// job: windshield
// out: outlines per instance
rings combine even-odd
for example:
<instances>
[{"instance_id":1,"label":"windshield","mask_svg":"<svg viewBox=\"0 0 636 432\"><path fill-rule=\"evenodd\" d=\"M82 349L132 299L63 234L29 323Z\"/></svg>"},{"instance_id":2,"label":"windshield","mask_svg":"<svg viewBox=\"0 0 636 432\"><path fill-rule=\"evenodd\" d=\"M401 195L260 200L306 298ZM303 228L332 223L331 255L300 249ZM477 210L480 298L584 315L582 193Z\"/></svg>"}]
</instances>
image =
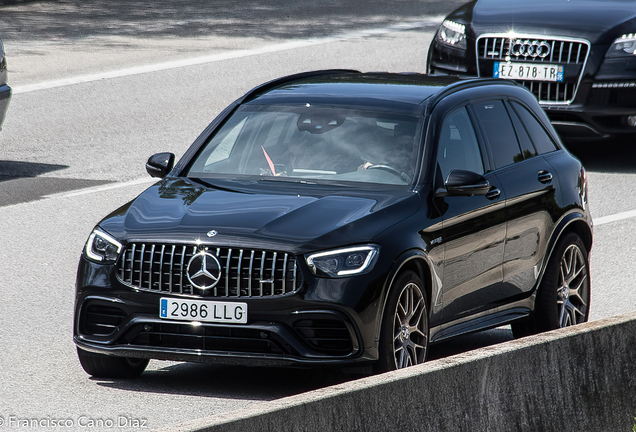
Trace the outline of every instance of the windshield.
<instances>
[{"instance_id":1,"label":"windshield","mask_svg":"<svg viewBox=\"0 0 636 432\"><path fill-rule=\"evenodd\" d=\"M273 106L245 105L235 112L208 142L193 163L187 175L193 178L203 178L235 176L253 176L263 180L302 182L311 181L359 182L398 185L409 185L414 177L419 145L419 129L417 116L343 107L315 107L307 104L300 106Z\"/></svg>"}]
</instances>

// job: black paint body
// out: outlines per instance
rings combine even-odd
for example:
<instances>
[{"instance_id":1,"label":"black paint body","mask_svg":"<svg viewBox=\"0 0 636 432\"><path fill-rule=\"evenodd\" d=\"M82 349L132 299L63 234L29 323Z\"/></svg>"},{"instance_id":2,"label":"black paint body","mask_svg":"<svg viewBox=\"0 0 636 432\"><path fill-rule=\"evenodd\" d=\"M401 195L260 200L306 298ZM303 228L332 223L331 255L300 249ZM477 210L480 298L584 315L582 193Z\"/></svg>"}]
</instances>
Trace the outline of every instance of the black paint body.
<instances>
[{"instance_id":1,"label":"black paint body","mask_svg":"<svg viewBox=\"0 0 636 432\"><path fill-rule=\"evenodd\" d=\"M184 298L245 302L248 306L248 324L204 324L194 327L176 321L170 332L187 332L188 338L227 341L223 348L208 347L143 345L133 343L141 332L165 332L169 320L159 319L159 299L166 294L134 289L121 282L117 274L118 263L106 265L81 257L77 277L74 340L84 350L115 355L191 361L220 361L244 364L297 365L347 365L374 362L378 357L379 330L392 281L406 268L415 271L424 283L428 295L432 342L526 318L534 309L534 295L555 242L566 232L576 231L591 249L592 221L587 209L581 164L560 146L558 138L532 95L520 86L507 82L393 74L365 74L349 71L324 71L283 78L253 90L228 108L208 127L166 177L99 223L99 228L121 242L124 248L134 242L183 244L251 250L271 250L294 255L302 284L295 293L270 297L211 297L211 293L194 293ZM415 113L422 121L418 159L419 173L409 186L370 184L305 184L251 180L215 181L215 188L203 180L189 179L182 175L225 118L243 104L270 102L337 103L354 99L358 105ZM530 108L555 141L555 151L523 160L502 169L494 169L489 152L485 151L485 179L501 193L495 196L445 196L437 193L444 185L435 168L440 125L448 113L475 100L515 100ZM356 276L333 278L315 276L307 266L306 255L326 250L369 244L378 245L381 250L371 273ZM335 326L338 331L321 333L327 339L347 339L332 346L311 340L320 325ZM101 334L89 320L117 319ZM555 174L549 185L537 181L537 172L546 169ZM488 144L477 128L480 146L486 151ZM219 234L209 237L205 234L214 229Z\"/></svg>"}]
</instances>

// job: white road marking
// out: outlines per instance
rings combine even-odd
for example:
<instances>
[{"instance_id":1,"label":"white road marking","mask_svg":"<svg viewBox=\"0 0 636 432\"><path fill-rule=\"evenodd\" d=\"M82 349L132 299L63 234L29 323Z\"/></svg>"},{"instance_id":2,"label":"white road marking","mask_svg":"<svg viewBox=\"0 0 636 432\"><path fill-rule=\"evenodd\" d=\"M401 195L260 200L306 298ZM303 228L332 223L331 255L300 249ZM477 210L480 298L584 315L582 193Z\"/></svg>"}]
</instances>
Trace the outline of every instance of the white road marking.
<instances>
[{"instance_id":1,"label":"white road marking","mask_svg":"<svg viewBox=\"0 0 636 432\"><path fill-rule=\"evenodd\" d=\"M117 189L149 183L154 183L159 181L159 179L150 177L146 177L130 181L108 184L103 186L99 186L77 190L72 192L65 192L47 195L43 196L44 199L75 197L85 195Z\"/></svg>"},{"instance_id":2,"label":"white road marking","mask_svg":"<svg viewBox=\"0 0 636 432\"><path fill-rule=\"evenodd\" d=\"M601 225L618 221L636 217L636 210L631 210L633 211L628 211L619 213L612 215L596 218L593 219L595 226Z\"/></svg>"},{"instance_id":3,"label":"white road marking","mask_svg":"<svg viewBox=\"0 0 636 432\"><path fill-rule=\"evenodd\" d=\"M13 94L20 94L106 79L110 79L197 65L263 54L308 47L323 44L359 38L375 37L396 32L406 31L442 23L444 16L439 16L427 17L414 21L397 24L383 28L363 30L332 36L293 41L279 44L269 45L253 49L239 50L187 59L134 67L120 70L86 75L39 83L13 87Z\"/></svg>"}]
</instances>

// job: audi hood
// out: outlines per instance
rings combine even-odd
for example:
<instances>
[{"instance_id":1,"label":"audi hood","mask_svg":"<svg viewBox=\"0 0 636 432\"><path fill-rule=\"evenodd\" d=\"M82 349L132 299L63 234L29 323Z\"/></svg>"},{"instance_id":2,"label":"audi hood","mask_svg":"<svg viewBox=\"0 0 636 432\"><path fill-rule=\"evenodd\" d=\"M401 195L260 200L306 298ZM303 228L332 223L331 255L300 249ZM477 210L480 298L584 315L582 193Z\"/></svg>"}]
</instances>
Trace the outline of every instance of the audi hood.
<instances>
[{"instance_id":1,"label":"audi hood","mask_svg":"<svg viewBox=\"0 0 636 432\"><path fill-rule=\"evenodd\" d=\"M636 9L634 0L479 0L468 4L449 15L449 19L462 23L471 25L475 36L487 33L508 33L508 32L567 36L588 39L591 43L610 44L619 36L626 33L633 33L636 26Z\"/></svg>"},{"instance_id":2,"label":"audi hood","mask_svg":"<svg viewBox=\"0 0 636 432\"><path fill-rule=\"evenodd\" d=\"M148 189L137 198L106 217L99 225L112 235L124 241L152 240L157 241L208 241L229 246L271 247L283 248L296 254L354 243L368 242L385 230L417 212L420 206L419 194L405 191L401 193L374 191L361 194L359 190L348 194L346 188L339 194L312 193L301 194L280 188L281 193L255 193L215 189L184 178L167 178Z\"/></svg>"}]
</instances>

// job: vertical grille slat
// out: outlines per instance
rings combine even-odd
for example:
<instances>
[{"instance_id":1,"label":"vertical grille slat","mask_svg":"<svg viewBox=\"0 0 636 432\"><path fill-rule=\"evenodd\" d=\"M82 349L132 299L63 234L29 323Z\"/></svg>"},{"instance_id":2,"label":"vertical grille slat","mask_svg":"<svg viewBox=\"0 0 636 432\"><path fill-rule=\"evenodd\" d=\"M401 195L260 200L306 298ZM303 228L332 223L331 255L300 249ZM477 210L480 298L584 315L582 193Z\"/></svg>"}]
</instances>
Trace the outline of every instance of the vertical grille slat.
<instances>
[{"instance_id":1,"label":"vertical grille slat","mask_svg":"<svg viewBox=\"0 0 636 432\"><path fill-rule=\"evenodd\" d=\"M226 264L225 269L225 297L229 296L229 287L230 271L231 261L232 249L228 249Z\"/></svg>"},{"instance_id":2,"label":"vertical grille slat","mask_svg":"<svg viewBox=\"0 0 636 432\"><path fill-rule=\"evenodd\" d=\"M511 36L503 34L498 35L494 34L480 37L477 42L478 70L480 76L493 76L493 61L508 61L524 63L549 63L564 66L565 70L564 80L560 82L552 81L542 81L526 80L522 82L537 98L541 103L570 104L576 96L578 88L589 52L589 41L569 39L565 40L555 37L536 35L527 35ZM516 41L527 42L539 42L550 49L550 54L543 58L537 55L533 56L521 54L515 55L511 52Z\"/></svg>"},{"instance_id":3,"label":"vertical grille slat","mask_svg":"<svg viewBox=\"0 0 636 432\"><path fill-rule=\"evenodd\" d=\"M252 249L250 259L249 270L248 275L249 273L248 280L248 295L252 297L252 285L253 265L255 253L254 249L253 251Z\"/></svg>"},{"instance_id":4,"label":"vertical grille slat","mask_svg":"<svg viewBox=\"0 0 636 432\"><path fill-rule=\"evenodd\" d=\"M213 289L203 290L193 287L186 274L188 265L194 255L198 253L200 247L192 245L180 245L161 243L140 243L129 243L123 253L116 274L118 279L125 284L139 290L163 293L189 295L206 298L226 298L246 296L269 297L292 293L298 290L301 284L300 275L297 271L296 256L280 251L270 251L246 249L238 249L219 247L207 252L215 254L222 268L219 282Z\"/></svg>"}]
</instances>

